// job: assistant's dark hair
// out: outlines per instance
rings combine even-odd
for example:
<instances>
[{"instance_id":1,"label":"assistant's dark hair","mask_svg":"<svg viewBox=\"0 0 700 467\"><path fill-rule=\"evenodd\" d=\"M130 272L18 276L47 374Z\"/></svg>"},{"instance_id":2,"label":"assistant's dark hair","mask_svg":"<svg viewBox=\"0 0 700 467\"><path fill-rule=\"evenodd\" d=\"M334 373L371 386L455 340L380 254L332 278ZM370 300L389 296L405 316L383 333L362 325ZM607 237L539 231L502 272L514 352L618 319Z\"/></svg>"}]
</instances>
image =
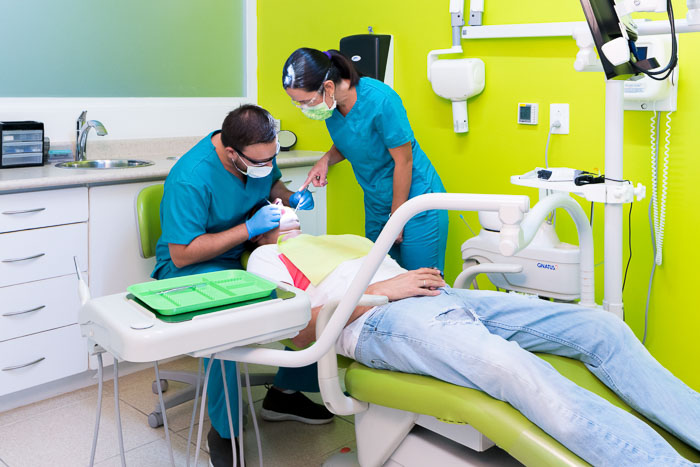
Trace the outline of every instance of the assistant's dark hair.
<instances>
[{"instance_id":1,"label":"assistant's dark hair","mask_svg":"<svg viewBox=\"0 0 700 467\"><path fill-rule=\"evenodd\" d=\"M284 89L290 88L295 89L302 89L306 91L314 91L319 90L325 80L331 80L338 85L342 79L349 79L351 88L359 83L359 75L352 62L337 50L329 50L325 52L310 48L301 48L293 52L284 64L282 80Z\"/></svg>"},{"instance_id":2,"label":"assistant's dark hair","mask_svg":"<svg viewBox=\"0 0 700 467\"><path fill-rule=\"evenodd\" d=\"M224 146L236 149L241 149L253 144L273 142L276 135L275 124L272 115L266 110L258 106L251 104L244 104L229 113L226 117L222 125L221 136L221 141Z\"/></svg>"}]
</instances>

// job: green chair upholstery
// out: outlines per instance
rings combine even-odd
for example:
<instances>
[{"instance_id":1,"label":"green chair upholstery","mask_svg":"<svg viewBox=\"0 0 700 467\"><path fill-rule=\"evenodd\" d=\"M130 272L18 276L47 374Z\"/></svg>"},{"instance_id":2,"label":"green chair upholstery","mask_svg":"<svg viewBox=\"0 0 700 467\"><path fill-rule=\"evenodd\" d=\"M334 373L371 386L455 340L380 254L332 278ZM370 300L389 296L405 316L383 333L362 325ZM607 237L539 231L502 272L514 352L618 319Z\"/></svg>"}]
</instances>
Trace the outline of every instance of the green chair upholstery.
<instances>
[{"instance_id":1,"label":"green chair upholstery","mask_svg":"<svg viewBox=\"0 0 700 467\"><path fill-rule=\"evenodd\" d=\"M159 216L160 203L163 196L163 184L156 184L143 188L136 197L136 206L137 226L139 238L140 253L143 258L149 258L155 256L155 252L156 244L161 235L160 214Z\"/></svg>"},{"instance_id":2,"label":"green chair upholstery","mask_svg":"<svg viewBox=\"0 0 700 467\"><path fill-rule=\"evenodd\" d=\"M469 424L525 465L540 466L584 466L588 464L540 429L507 403L497 400L480 391L458 386L425 376L373 369L355 362L346 369L345 381L347 390L353 398L374 404L415 413L430 415L448 423ZM700 453L636 413L588 371L582 363L568 358L545 354L537 355L548 362L563 375L579 385L593 392L643 420L663 436L681 455L694 462L700 462Z\"/></svg>"}]
</instances>

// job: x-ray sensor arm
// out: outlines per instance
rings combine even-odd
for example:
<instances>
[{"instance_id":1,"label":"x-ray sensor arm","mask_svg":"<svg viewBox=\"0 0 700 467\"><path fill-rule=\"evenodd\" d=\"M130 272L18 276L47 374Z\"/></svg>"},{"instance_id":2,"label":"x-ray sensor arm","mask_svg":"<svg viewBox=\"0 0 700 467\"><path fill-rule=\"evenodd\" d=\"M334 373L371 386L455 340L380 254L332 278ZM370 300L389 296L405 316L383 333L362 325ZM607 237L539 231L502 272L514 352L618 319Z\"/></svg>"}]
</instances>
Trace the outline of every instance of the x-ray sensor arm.
<instances>
[{"instance_id":1,"label":"x-ray sensor arm","mask_svg":"<svg viewBox=\"0 0 700 467\"><path fill-rule=\"evenodd\" d=\"M464 25L464 0L450 0L450 9L452 32L452 47L448 49L441 49L430 51L428 55L427 66L427 76L429 81L431 81L431 65L437 60L440 55L449 54L462 54L463 50L461 44L461 29Z\"/></svg>"}]
</instances>

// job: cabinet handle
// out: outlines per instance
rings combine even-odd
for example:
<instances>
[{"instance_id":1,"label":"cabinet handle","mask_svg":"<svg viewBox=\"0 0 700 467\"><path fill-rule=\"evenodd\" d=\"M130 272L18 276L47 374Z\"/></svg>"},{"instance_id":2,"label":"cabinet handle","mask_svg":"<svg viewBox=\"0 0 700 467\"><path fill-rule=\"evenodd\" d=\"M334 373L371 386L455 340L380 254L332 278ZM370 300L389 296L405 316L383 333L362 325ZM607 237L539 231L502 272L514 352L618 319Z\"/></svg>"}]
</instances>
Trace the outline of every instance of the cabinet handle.
<instances>
[{"instance_id":1,"label":"cabinet handle","mask_svg":"<svg viewBox=\"0 0 700 467\"><path fill-rule=\"evenodd\" d=\"M4 263L8 263L19 262L33 259L41 257L45 255L45 253L40 253L35 255L23 258L5 259L1 261Z\"/></svg>"},{"instance_id":2,"label":"cabinet handle","mask_svg":"<svg viewBox=\"0 0 700 467\"><path fill-rule=\"evenodd\" d=\"M9 215L31 213L43 211L47 208L41 207L41 208L29 209L25 210L5 211L1 214Z\"/></svg>"},{"instance_id":3,"label":"cabinet handle","mask_svg":"<svg viewBox=\"0 0 700 467\"><path fill-rule=\"evenodd\" d=\"M8 312L1 315L5 317L20 315L33 312L38 311L46 307L45 305L41 305L39 306L31 309L20 311L12 312Z\"/></svg>"},{"instance_id":4,"label":"cabinet handle","mask_svg":"<svg viewBox=\"0 0 700 467\"><path fill-rule=\"evenodd\" d=\"M2 371L10 371L27 367L33 365L34 365L46 359L44 358L46 357L41 357L29 363L27 363L18 365L10 366L3 368L2 367Z\"/></svg>"}]
</instances>

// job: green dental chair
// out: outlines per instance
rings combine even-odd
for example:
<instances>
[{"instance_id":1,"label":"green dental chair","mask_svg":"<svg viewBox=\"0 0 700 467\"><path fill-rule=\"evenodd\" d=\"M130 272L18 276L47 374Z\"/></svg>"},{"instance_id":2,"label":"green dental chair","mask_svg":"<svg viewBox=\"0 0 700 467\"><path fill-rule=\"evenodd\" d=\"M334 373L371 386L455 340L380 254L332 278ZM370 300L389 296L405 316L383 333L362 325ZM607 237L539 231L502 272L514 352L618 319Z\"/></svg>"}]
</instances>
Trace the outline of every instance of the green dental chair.
<instances>
[{"instance_id":1,"label":"green dental chair","mask_svg":"<svg viewBox=\"0 0 700 467\"><path fill-rule=\"evenodd\" d=\"M339 357L339 366L346 366L345 385L347 393L354 399L368 404L368 409L355 414L355 425L358 459L362 467L391 466L447 465L487 465L478 460L475 464L438 458L442 451L427 444L415 444L402 452L404 440L409 440L413 430L434 432L433 439L449 439L455 442L443 442L441 449L445 452L452 451L460 460L467 447L475 451L484 451L495 444L523 464L530 466L584 466L588 464L542 430L511 406L480 391L450 384L430 377L369 368L344 357ZM700 462L700 453L635 412L601 382L579 361L549 354L536 354L570 380L636 416L647 423L669 442L681 455L693 462ZM319 376L329 379L336 366L328 354L319 363ZM324 467L343 465L342 455L336 455L325 462ZM497 461L488 465L504 465Z\"/></svg>"},{"instance_id":2,"label":"green dental chair","mask_svg":"<svg viewBox=\"0 0 700 467\"><path fill-rule=\"evenodd\" d=\"M140 255L144 258L149 258L155 256L156 244L161 235L160 212L160 205L163 195L164 184L155 184L144 188L138 193L135 203ZM173 394L169 394L164 400L166 410L194 399L198 375L194 372L176 371L160 371L162 392L168 391L168 380L186 383L186 387ZM148 423L153 429L163 425L163 417L161 411L160 404L156 401L154 410L148 416ZM250 375L251 386L267 384L272 384L274 377L274 373L258 373ZM157 382L152 382L152 393L158 394ZM201 387L204 381L199 381Z\"/></svg>"}]
</instances>

